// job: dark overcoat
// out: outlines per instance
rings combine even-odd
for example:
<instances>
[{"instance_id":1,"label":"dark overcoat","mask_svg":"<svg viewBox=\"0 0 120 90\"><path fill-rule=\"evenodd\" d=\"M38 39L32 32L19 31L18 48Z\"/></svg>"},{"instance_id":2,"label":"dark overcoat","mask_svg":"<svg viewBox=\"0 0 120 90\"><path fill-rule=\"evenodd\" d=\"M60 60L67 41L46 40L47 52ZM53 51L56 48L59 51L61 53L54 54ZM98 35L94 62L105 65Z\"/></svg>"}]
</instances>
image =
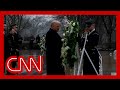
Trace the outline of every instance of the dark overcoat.
<instances>
[{"instance_id":1,"label":"dark overcoat","mask_svg":"<svg viewBox=\"0 0 120 90\"><path fill-rule=\"evenodd\" d=\"M45 43L46 49L46 56L47 70L47 74L50 75L64 75L65 73L64 74L64 69L62 65L62 59L60 58L61 54L61 49L62 45L61 38L57 32L51 29L47 32L46 37L46 45Z\"/></svg>"}]
</instances>

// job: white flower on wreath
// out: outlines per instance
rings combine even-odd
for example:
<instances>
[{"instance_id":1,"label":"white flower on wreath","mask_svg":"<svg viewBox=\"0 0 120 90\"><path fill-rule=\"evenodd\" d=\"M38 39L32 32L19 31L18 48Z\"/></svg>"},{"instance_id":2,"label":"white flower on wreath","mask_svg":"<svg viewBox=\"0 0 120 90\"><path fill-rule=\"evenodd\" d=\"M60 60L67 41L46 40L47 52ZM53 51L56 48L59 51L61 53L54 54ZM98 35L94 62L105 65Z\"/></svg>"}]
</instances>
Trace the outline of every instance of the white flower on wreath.
<instances>
[{"instance_id":1,"label":"white flower on wreath","mask_svg":"<svg viewBox=\"0 0 120 90\"><path fill-rule=\"evenodd\" d=\"M61 39L62 42L64 42L64 39Z\"/></svg>"},{"instance_id":2,"label":"white flower on wreath","mask_svg":"<svg viewBox=\"0 0 120 90\"><path fill-rule=\"evenodd\" d=\"M67 42L65 42L64 45L67 45Z\"/></svg>"},{"instance_id":3,"label":"white flower on wreath","mask_svg":"<svg viewBox=\"0 0 120 90\"><path fill-rule=\"evenodd\" d=\"M71 21L70 23L72 26L73 21Z\"/></svg>"},{"instance_id":4,"label":"white flower on wreath","mask_svg":"<svg viewBox=\"0 0 120 90\"><path fill-rule=\"evenodd\" d=\"M61 55L64 59L67 55L67 49L68 51L69 47L62 47L61 51Z\"/></svg>"},{"instance_id":5,"label":"white flower on wreath","mask_svg":"<svg viewBox=\"0 0 120 90\"><path fill-rule=\"evenodd\" d=\"M71 25L74 26L76 25L75 22Z\"/></svg>"},{"instance_id":6,"label":"white flower on wreath","mask_svg":"<svg viewBox=\"0 0 120 90\"><path fill-rule=\"evenodd\" d=\"M69 34L69 31L66 31L66 34Z\"/></svg>"},{"instance_id":7,"label":"white flower on wreath","mask_svg":"<svg viewBox=\"0 0 120 90\"><path fill-rule=\"evenodd\" d=\"M68 46L66 46L65 49L66 51L71 48Z\"/></svg>"},{"instance_id":8,"label":"white flower on wreath","mask_svg":"<svg viewBox=\"0 0 120 90\"><path fill-rule=\"evenodd\" d=\"M71 27L70 34L73 33L73 27Z\"/></svg>"},{"instance_id":9,"label":"white flower on wreath","mask_svg":"<svg viewBox=\"0 0 120 90\"><path fill-rule=\"evenodd\" d=\"M65 33L63 33L63 36L65 36Z\"/></svg>"},{"instance_id":10,"label":"white flower on wreath","mask_svg":"<svg viewBox=\"0 0 120 90\"><path fill-rule=\"evenodd\" d=\"M61 51L61 55L64 59L66 56L65 52L66 54L66 52L64 47L62 47Z\"/></svg>"}]
</instances>

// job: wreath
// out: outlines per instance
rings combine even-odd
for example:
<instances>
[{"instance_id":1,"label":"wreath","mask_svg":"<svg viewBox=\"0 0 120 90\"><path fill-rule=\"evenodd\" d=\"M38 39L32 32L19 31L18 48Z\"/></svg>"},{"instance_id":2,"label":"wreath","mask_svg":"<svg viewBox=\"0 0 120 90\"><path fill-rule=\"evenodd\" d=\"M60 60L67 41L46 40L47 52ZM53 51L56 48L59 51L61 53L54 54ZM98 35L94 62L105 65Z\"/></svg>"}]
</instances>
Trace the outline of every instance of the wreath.
<instances>
[{"instance_id":1,"label":"wreath","mask_svg":"<svg viewBox=\"0 0 120 90\"><path fill-rule=\"evenodd\" d=\"M63 36L62 41L63 43L61 51L61 56L63 63L64 66L68 65L68 67L73 68L74 66L74 62L76 62L78 60L76 50L77 39L80 27L79 28L79 24L78 21L69 21L68 26L67 24L63 32Z\"/></svg>"}]
</instances>

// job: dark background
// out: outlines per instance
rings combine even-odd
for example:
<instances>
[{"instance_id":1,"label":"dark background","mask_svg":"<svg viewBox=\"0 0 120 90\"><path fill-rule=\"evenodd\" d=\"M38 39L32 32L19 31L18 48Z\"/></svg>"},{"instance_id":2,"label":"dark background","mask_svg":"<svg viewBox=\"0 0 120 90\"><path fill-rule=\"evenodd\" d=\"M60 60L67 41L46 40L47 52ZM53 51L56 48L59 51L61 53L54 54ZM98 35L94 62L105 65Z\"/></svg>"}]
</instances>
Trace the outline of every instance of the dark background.
<instances>
[{"instance_id":1,"label":"dark background","mask_svg":"<svg viewBox=\"0 0 120 90\"><path fill-rule=\"evenodd\" d=\"M0 0L0 9L3 10L98 10L96 11L101 10L120 10L119 3L118 1L120 0Z\"/></svg>"}]
</instances>

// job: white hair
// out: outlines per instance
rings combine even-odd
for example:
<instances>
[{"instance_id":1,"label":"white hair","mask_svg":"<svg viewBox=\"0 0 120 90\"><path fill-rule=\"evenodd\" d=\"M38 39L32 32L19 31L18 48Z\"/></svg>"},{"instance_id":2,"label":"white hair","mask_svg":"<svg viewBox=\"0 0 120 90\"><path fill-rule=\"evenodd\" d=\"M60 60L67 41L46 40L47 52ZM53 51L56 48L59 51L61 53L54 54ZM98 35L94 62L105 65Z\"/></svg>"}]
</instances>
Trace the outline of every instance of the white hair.
<instances>
[{"instance_id":1,"label":"white hair","mask_svg":"<svg viewBox=\"0 0 120 90\"><path fill-rule=\"evenodd\" d=\"M61 24L61 22L57 20L53 20L51 24L51 25L55 23Z\"/></svg>"}]
</instances>

